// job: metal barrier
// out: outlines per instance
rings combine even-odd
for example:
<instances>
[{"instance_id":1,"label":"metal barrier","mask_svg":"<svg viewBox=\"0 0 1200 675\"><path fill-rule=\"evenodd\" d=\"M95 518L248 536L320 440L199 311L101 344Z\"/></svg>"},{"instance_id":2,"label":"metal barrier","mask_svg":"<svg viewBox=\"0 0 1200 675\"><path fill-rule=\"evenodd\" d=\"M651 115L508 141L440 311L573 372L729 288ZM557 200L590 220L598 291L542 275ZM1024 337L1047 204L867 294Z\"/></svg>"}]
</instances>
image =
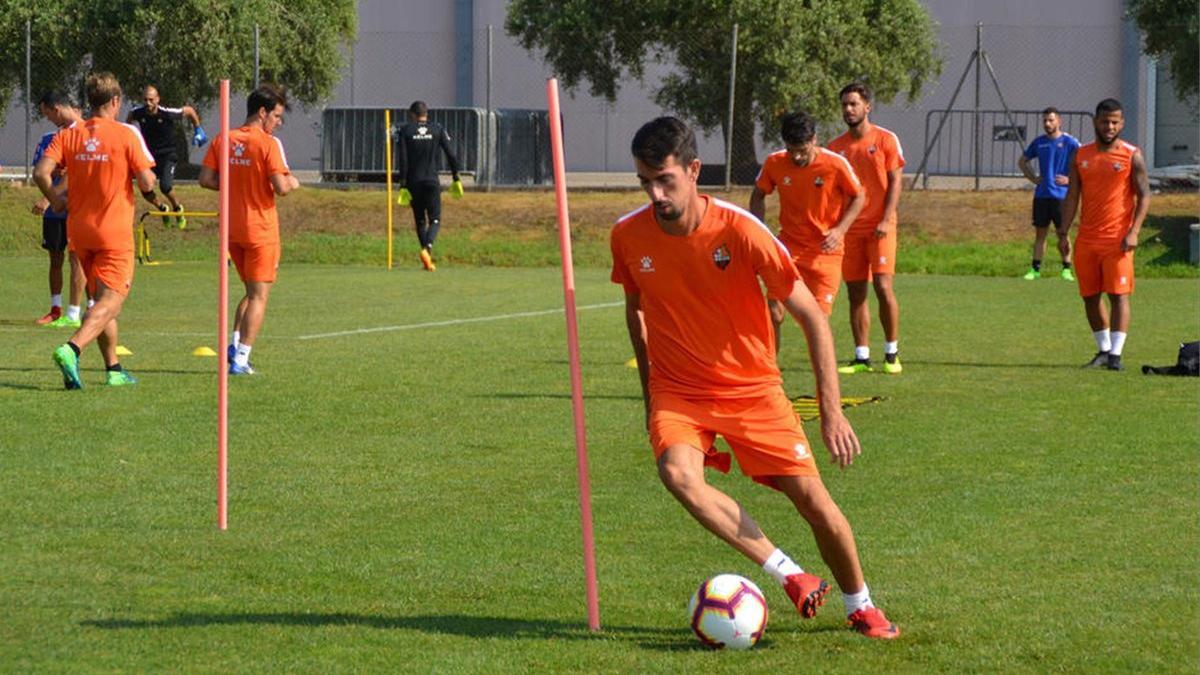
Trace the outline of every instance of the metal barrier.
<instances>
[{"instance_id":1,"label":"metal barrier","mask_svg":"<svg viewBox=\"0 0 1200 675\"><path fill-rule=\"evenodd\" d=\"M1031 140L1043 133L1041 110L982 110L978 112L980 140L979 147L980 156L977 164L974 156L975 110L932 110L925 115L925 159L924 181L927 187L929 175L1004 177L1021 176L1016 163ZM1092 113L1080 111L1062 111L1060 115L1062 130L1084 143L1090 142L1093 134Z\"/></svg>"},{"instance_id":2,"label":"metal barrier","mask_svg":"<svg viewBox=\"0 0 1200 675\"><path fill-rule=\"evenodd\" d=\"M383 181L386 174L384 112L387 108L354 107L330 107L322 112L322 137L321 170L323 181ZM452 149L458 161L461 174L476 176L477 183L484 175L485 125L486 112L479 108L441 108L429 110L429 119L442 125L450 135ZM407 109L390 107L394 130L402 125L407 118ZM439 154L439 171L448 171L444 156ZM393 147L393 162L397 152Z\"/></svg>"},{"instance_id":3,"label":"metal barrier","mask_svg":"<svg viewBox=\"0 0 1200 675\"><path fill-rule=\"evenodd\" d=\"M549 119L547 110L519 109L498 109L493 114L495 132L492 136L496 160L494 166L494 184L506 186L529 185L546 185L551 183L553 178L552 158L549 146Z\"/></svg>"}]
</instances>

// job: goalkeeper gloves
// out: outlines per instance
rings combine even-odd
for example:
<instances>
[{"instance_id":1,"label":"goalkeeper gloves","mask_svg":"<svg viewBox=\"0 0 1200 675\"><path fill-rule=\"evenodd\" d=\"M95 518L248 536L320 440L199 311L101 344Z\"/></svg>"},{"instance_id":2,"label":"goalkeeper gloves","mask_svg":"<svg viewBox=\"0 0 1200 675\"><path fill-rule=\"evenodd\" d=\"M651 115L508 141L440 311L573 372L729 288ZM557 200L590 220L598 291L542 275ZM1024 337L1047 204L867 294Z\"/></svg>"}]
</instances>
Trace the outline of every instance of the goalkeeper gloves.
<instances>
[{"instance_id":1,"label":"goalkeeper gloves","mask_svg":"<svg viewBox=\"0 0 1200 675\"><path fill-rule=\"evenodd\" d=\"M449 191L451 197L457 199L462 197L464 193L464 188L461 180L455 179L451 184Z\"/></svg>"},{"instance_id":2,"label":"goalkeeper gloves","mask_svg":"<svg viewBox=\"0 0 1200 675\"><path fill-rule=\"evenodd\" d=\"M406 206L410 205L412 200L412 196L410 192L407 188L402 187L399 191L399 196L397 200L397 204L401 206Z\"/></svg>"},{"instance_id":3,"label":"goalkeeper gloves","mask_svg":"<svg viewBox=\"0 0 1200 675\"><path fill-rule=\"evenodd\" d=\"M196 125L191 143L197 147L201 147L206 143L208 139L206 134L202 127Z\"/></svg>"}]
</instances>

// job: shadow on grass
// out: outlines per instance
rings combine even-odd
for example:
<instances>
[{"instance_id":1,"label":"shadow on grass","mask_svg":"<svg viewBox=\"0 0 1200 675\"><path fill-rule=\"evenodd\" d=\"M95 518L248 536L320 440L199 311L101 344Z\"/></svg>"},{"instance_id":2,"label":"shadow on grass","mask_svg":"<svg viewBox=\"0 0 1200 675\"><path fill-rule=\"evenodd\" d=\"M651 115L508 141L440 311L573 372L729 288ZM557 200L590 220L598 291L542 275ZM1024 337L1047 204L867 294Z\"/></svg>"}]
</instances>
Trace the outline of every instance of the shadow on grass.
<instances>
[{"instance_id":1,"label":"shadow on grass","mask_svg":"<svg viewBox=\"0 0 1200 675\"><path fill-rule=\"evenodd\" d=\"M686 628L672 629L626 626L604 626L600 632L592 633L584 623L499 617L456 615L380 616L347 613L293 613L281 612L233 614L178 613L167 618L155 620L140 620L119 618L81 621L80 626L112 630L176 628L239 625L275 625L314 628L329 626L356 626L387 630L414 630L426 633L477 638L600 640L618 639L635 643L644 648L665 651L705 650Z\"/></svg>"},{"instance_id":2,"label":"shadow on grass","mask_svg":"<svg viewBox=\"0 0 1200 675\"><path fill-rule=\"evenodd\" d=\"M1190 234L1189 225L1197 219L1193 216L1156 216L1152 215L1147 218L1145 225L1147 229L1158 229L1157 236L1166 247L1165 251L1157 257L1146 261L1146 265L1159 266L1167 266L1175 264L1185 264L1189 263ZM1153 237L1147 238L1144 234L1141 240L1145 241Z\"/></svg>"},{"instance_id":3,"label":"shadow on grass","mask_svg":"<svg viewBox=\"0 0 1200 675\"><path fill-rule=\"evenodd\" d=\"M916 360L904 359L903 363L907 366L915 365L980 368L1015 369L1062 369L1083 371L1083 360L1079 363L1064 363L1060 364L1042 363L995 363ZM1081 358L1086 359L1086 355Z\"/></svg>"}]
</instances>

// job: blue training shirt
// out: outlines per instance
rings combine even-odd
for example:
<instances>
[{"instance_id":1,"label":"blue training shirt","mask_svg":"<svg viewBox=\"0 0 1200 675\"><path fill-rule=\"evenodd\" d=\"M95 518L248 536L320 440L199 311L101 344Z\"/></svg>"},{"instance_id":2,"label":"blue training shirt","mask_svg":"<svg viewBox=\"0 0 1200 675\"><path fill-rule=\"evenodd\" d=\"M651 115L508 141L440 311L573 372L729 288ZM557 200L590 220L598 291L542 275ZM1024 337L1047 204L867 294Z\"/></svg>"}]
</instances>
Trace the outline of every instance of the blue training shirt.
<instances>
[{"instance_id":1,"label":"blue training shirt","mask_svg":"<svg viewBox=\"0 0 1200 675\"><path fill-rule=\"evenodd\" d=\"M1068 189L1068 185L1059 185L1054 182L1054 175L1068 175L1069 159L1080 146L1079 142L1064 131L1057 139L1051 139L1044 134L1039 136L1031 142L1024 152L1024 156L1028 161L1037 158L1039 165L1040 181L1035 190L1035 198L1049 198L1061 200L1065 199Z\"/></svg>"},{"instance_id":2,"label":"blue training shirt","mask_svg":"<svg viewBox=\"0 0 1200 675\"><path fill-rule=\"evenodd\" d=\"M58 132L52 131L44 134L35 149L32 160L32 163L35 167ZM65 212L61 213L56 212L48 207L42 217L49 219L66 219L67 215ZM61 176L56 175L53 179L53 185L57 186L62 181Z\"/></svg>"}]
</instances>

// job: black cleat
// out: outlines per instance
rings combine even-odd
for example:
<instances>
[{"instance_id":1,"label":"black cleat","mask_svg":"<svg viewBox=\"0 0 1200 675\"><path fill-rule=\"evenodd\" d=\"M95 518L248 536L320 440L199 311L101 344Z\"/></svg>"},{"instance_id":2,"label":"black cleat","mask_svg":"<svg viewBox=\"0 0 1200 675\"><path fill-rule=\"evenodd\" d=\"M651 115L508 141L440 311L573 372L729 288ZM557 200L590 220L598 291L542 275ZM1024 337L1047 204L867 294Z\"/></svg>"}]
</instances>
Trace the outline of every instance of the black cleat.
<instances>
[{"instance_id":1,"label":"black cleat","mask_svg":"<svg viewBox=\"0 0 1200 675\"><path fill-rule=\"evenodd\" d=\"M1104 368L1108 367L1110 353L1105 351L1101 351L1096 353L1094 357L1082 367L1087 368Z\"/></svg>"},{"instance_id":2,"label":"black cleat","mask_svg":"<svg viewBox=\"0 0 1200 675\"><path fill-rule=\"evenodd\" d=\"M1114 371L1122 371L1124 368L1120 355L1109 354L1105 367L1106 369Z\"/></svg>"}]
</instances>

